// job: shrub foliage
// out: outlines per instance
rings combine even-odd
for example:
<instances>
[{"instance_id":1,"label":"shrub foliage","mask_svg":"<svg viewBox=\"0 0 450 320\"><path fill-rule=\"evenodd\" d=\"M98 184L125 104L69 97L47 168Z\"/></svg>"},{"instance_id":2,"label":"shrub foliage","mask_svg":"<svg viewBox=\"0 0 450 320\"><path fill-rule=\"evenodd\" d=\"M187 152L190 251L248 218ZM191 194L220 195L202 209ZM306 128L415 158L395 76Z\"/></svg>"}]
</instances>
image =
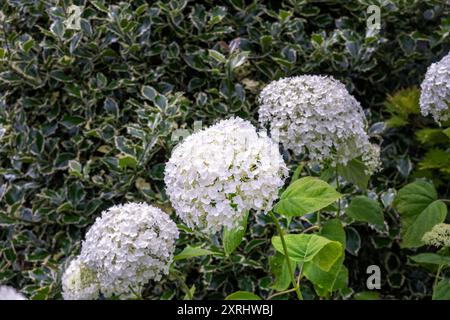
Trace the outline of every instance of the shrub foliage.
<instances>
[{"instance_id":1,"label":"shrub foliage","mask_svg":"<svg viewBox=\"0 0 450 320\"><path fill-rule=\"evenodd\" d=\"M164 166L175 144L171 136L178 129L192 130L195 120L209 124L233 114L256 123L256 98L264 84L281 77L304 74L329 74L344 82L361 103L373 125L370 132L376 140L383 131L382 116L389 113L399 125L385 132L383 149L384 171L372 179L368 191L379 196L386 212L389 232L379 233L361 224L346 227L343 242L351 256L346 263L353 291L364 291L365 266L382 260L389 283L383 294L388 297L420 297L431 292L431 281L426 272L412 266L403 266L407 256L399 248L400 223L391 205L395 190L411 180L414 169L427 173L439 171L448 176L448 162L438 141L425 154L406 130L419 130L416 137L426 145L433 134L425 123L401 129L417 112L398 113L395 108L404 101L391 99L389 112L382 108L386 96L402 88L419 85L428 65L450 50L450 20L445 1L334 1L314 2L303 0L272 2L235 0L223 1L138 1L122 2L99 0L60 1L6 0L0 4L0 282L13 284L35 299L60 298L60 266L77 253L86 230L106 207L128 201L147 201L171 212L163 181ZM170 280L151 286L143 293L148 297L183 298L187 291L170 281L186 281L197 298L222 298L238 290L266 295L274 284L266 270L283 264L279 253L269 260L267 256L274 227L269 216L250 216L246 239L227 260L208 255L191 262L180 261ZM178 245L208 243L208 248L191 250L220 251L220 242L185 228ZM366 29L367 7L374 3L381 4L381 29L378 33ZM71 8L74 4L81 8L79 25L73 25ZM440 193L448 193L448 180L437 183ZM303 229L301 222L292 221L290 230ZM314 270L308 270L307 279L319 276ZM352 185L343 185L347 192L354 192ZM376 213L363 219L378 220ZM285 287L280 278L274 285ZM317 295L311 286L309 297ZM350 293L342 291L340 298Z\"/></svg>"}]
</instances>

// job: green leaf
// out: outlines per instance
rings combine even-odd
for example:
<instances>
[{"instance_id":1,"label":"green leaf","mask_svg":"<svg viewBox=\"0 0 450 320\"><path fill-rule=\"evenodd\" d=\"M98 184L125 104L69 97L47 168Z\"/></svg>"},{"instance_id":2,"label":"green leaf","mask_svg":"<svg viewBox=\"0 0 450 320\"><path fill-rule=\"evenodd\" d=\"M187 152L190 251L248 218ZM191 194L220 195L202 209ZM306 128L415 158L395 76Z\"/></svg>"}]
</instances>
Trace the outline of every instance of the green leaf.
<instances>
[{"instance_id":1,"label":"green leaf","mask_svg":"<svg viewBox=\"0 0 450 320\"><path fill-rule=\"evenodd\" d=\"M93 34L93 30L91 25L89 21L89 20L81 18L80 21L80 27L84 34L89 35L87 36L92 36Z\"/></svg>"},{"instance_id":2,"label":"green leaf","mask_svg":"<svg viewBox=\"0 0 450 320\"><path fill-rule=\"evenodd\" d=\"M195 284L190 287L192 288L188 288L188 291L184 290L185 292L185 297L184 295L183 300L191 300L191 297L193 297L195 293L196 289L196 288Z\"/></svg>"},{"instance_id":3,"label":"green leaf","mask_svg":"<svg viewBox=\"0 0 450 320\"><path fill-rule=\"evenodd\" d=\"M92 5L97 9L103 12L108 14L110 13L108 9L108 7L107 7L100 1L91 1Z\"/></svg>"},{"instance_id":4,"label":"green leaf","mask_svg":"<svg viewBox=\"0 0 450 320\"><path fill-rule=\"evenodd\" d=\"M392 128L406 126L404 125L408 124L408 121L399 116L395 115L393 116L391 116L387 121L386 119L386 124L388 128Z\"/></svg>"},{"instance_id":5,"label":"green leaf","mask_svg":"<svg viewBox=\"0 0 450 320\"><path fill-rule=\"evenodd\" d=\"M402 216L407 218L416 216L422 212L427 206L437 199L437 192L432 184L424 181L419 180L415 182L411 183L400 189L393 203L394 206L399 212Z\"/></svg>"},{"instance_id":6,"label":"green leaf","mask_svg":"<svg viewBox=\"0 0 450 320\"><path fill-rule=\"evenodd\" d=\"M449 139L450 137L450 127L445 129L444 128L443 132Z\"/></svg>"},{"instance_id":7,"label":"green leaf","mask_svg":"<svg viewBox=\"0 0 450 320\"><path fill-rule=\"evenodd\" d=\"M404 178L408 177L412 169L412 163L410 157L407 155L398 159L396 167L398 171Z\"/></svg>"},{"instance_id":8,"label":"green leaf","mask_svg":"<svg viewBox=\"0 0 450 320\"><path fill-rule=\"evenodd\" d=\"M340 220L338 219L333 219L324 223L320 234L330 240L337 241L342 244L342 254L336 261L328 271L324 271L311 262L305 263L303 271L305 277L313 283L314 283L317 294L325 297L330 292L345 288L348 282L348 269L343 264L345 256L344 255L344 251L346 240L345 231Z\"/></svg>"},{"instance_id":9,"label":"green leaf","mask_svg":"<svg viewBox=\"0 0 450 320\"><path fill-rule=\"evenodd\" d=\"M67 74L60 70L55 70L50 72L50 76L55 79L62 82L73 82L74 80L74 78L70 75Z\"/></svg>"},{"instance_id":10,"label":"green leaf","mask_svg":"<svg viewBox=\"0 0 450 320\"><path fill-rule=\"evenodd\" d=\"M362 221L367 222L371 224L378 225L383 225L384 221L383 212L379 203L375 200L371 199L366 196L357 196L352 199L350 204L346 210L346 214L350 217L358 221Z\"/></svg>"},{"instance_id":11,"label":"green leaf","mask_svg":"<svg viewBox=\"0 0 450 320\"><path fill-rule=\"evenodd\" d=\"M327 183L319 179L312 177L304 177L295 181L283 192L279 201L274 208L274 212L288 216L302 216L308 213L312 213L326 207L334 202L341 197L341 194L339 193Z\"/></svg>"},{"instance_id":12,"label":"green leaf","mask_svg":"<svg viewBox=\"0 0 450 320\"><path fill-rule=\"evenodd\" d=\"M278 15L280 20L284 22L285 21L289 19L289 17L293 16L291 11L281 10L280 10Z\"/></svg>"},{"instance_id":13,"label":"green leaf","mask_svg":"<svg viewBox=\"0 0 450 320\"><path fill-rule=\"evenodd\" d=\"M336 261L342 254L342 244L336 241L332 241L324 237L313 234L296 234L294 235L288 235L284 236L286 243L288 254L293 261L305 263L311 261L315 263L320 268L326 271L328 271ZM284 252L281 240L279 236L272 237L272 243L276 250L283 254Z\"/></svg>"},{"instance_id":14,"label":"green leaf","mask_svg":"<svg viewBox=\"0 0 450 320\"><path fill-rule=\"evenodd\" d=\"M62 204L56 209L57 214L58 213L69 212L73 210L73 207L71 203L70 202L66 202Z\"/></svg>"},{"instance_id":15,"label":"green leaf","mask_svg":"<svg viewBox=\"0 0 450 320\"><path fill-rule=\"evenodd\" d=\"M130 155L122 155L121 157L120 155L118 162L119 166L121 169L132 168L136 168L138 162L136 158Z\"/></svg>"},{"instance_id":16,"label":"green leaf","mask_svg":"<svg viewBox=\"0 0 450 320\"><path fill-rule=\"evenodd\" d=\"M434 253L423 253L413 256L409 257L415 262L421 264L429 264L442 265L449 264L450 266L450 256L445 256Z\"/></svg>"},{"instance_id":17,"label":"green leaf","mask_svg":"<svg viewBox=\"0 0 450 320\"><path fill-rule=\"evenodd\" d=\"M438 282L433 292L432 300L450 300L450 279L445 278Z\"/></svg>"},{"instance_id":18,"label":"green leaf","mask_svg":"<svg viewBox=\"0 0 450 320\"><path fill-rule=\"evenodd\" d=\"M219 52L215 50L210 49L209 51L208 49L209 56L216 60L217 61L221 63L224 63L226 60L225 56Z\"/></svg>"},{"instance_id":19,"label":"green leaf","mask_svg":"<svg viewBox=\"0 0 450 320\"><path fill-rule=\"evenodd\" d=\"M310 262L305 264L304 267L303 272L306 278L320 288L328 292L332 292L346 287L348 283L348 278L349 274L348 269L343 265L344 258L343 254L332 266L327 272L321 269L313 263Z\"/></svg>"},{"instance_id":20,"label":"green leaf","mask_svg":"<svg viewBox=\"0 0 450 320\"><path fill-rule=\"evenodd\" d=\"M420 170L435 169L439 169L446 173L450 173L450 151L445 150L437 148L432 149L428 150L423 159L418 164Z\"/></svg>"},{"instance_id":21,"label":"green leaf","mask_svg":"<svg viewBox=\"0 0 450 320\"><path fill-rule=\"evenodd\" d=\"M285 59L277 57L271 57L274 61L282 67L289 68L293 67L292 66L292 63L289 61Z\"/></svg>"},{"instance_id":22,"label":"green leaf","mask_svg":"<svg viewBox=\"0 0 450 320\"><path fill-rule=\"evenodd\" d=\"M139 16L143 14L147 9L148 11L148 4L144 3L144 4L138 7L135 12L137 16Z\"/></svg>"},{"instance_id":23,"label":"green leaf","mask_svg":"<svg viewBox=\"0 0 450 320\"><path fill-rule=\"evenodd\" d=\"M319 47L323 42L324 40L322 35L320 34L314 34L311 36L311 40L313 43L314 46L314 43L318 45Z\"/></svg>"},{"instance_id":24,"label":"green leaf","mask_svg":"<svg viewBox=\"0 0 450 320\"><path fill-rule=\"evenodd\" d=\"M82 177L82 166L78 161L74 160L70 160L69 162L68 160L69 173L73 175L78 177Z\"/></svg>"},{"instance_id":25,"label":"green leaf","mask_svg":"<svg viewBox=\"0 0 450 320\"><path fill-rule=\"evenodd\" d=\"M432 229L435 225L444 221L447 213L447 209L444 203L437 199L437 192L432 184L424 181L419 180L415 182L411 183L400 189L394 201L394 206L400 214L402 226L402 241L401 246L404 248L412 248L424 245L422 238L424 234Z\"/></svg>"},{"instance_id":26,"label":"green leaf","mask_svg":"<svg viewBox=\"0 0 450 320\"><path fill-rule=\"evenodd\" d=\"M298 180L303 169L305 164L303 162L298 165L298 166L295 170L293 174L291 179L291 183L292 183L297 180Z\"/></svg>"},{"instance_id":27,"label":"green leaf","mask_svg":"<svg viewBox=\"0 0 450 320\"><path fill-rule=\"evenodd\" d=\"M363 162L359 159L353 159L344 166L338 164L337 168L339 175L343 177L347 181L353 183L361 189L366 192L369 179L369 176L365 174L366 167Z\"/></svg>"},{"instance_id":28,"label":"green leaf","mask_svg":"<svg viewBox=\"0 0 450 320\"><path fill-rule=\"evenodd\" d=\"M420 115L419 97L420 99L420 89L416 87L412 87L399 90L392 95L393 96L389 95L385 105L386 108L391 115L405 120L406 125L408 118L409 115Z\"/></svg>"},{"instance_id":29,"label":"green leaf","mask_svg":"<svg viewBox=\"0 0 450 320\"><path fill-rule=\"evenodd\" d=\"M347 227L346 230L346 251L347 251L353 255L357 256L359 251L361 247L361 238L358 232L355 228L351 227Z\"/></svg>"},{"instance_id":30,"label":"green leaf","mask_svg":"<svg viewBox=\"0 0 450 320\"><path fill-rule=\"evenodd\" d=\"M229 295L224 299L227 300L262 300L259 296L251 292L243 291L238 291Z\"/></svg>"},{"instance_id":31,"label":"green leaf","mask_svg":"<svg viewBox=\"0 0 450 320\"><path fill-rule=\"evenodd\" d=\"M244 213L244 216L238 227L237 227L233 229L224 228L222 237L223 239L223 247L226 255L229 256L239 245L242 241L242 240L247 228L248 212L248 211Z\"/></svg>"},{"instance_id":32,"label":"green leaf","mask_svg":"<svg viewBox=\"0 0 450 320\"><path fill-rule=\"evenodd\" d=\"M283 254L277 252L275 256L271 257L269 262L271 270L275 277L275 281L271 286L274 290L279 291L284 291L290 286L291 282L291 277L289 274L289 270L287 260ZM291 266L294 273L295 271L296 263L290 259Z\"/></svg>"},{"instance_id":33,"label":"green leaf","mask_svg":"<svg viewBox=\"0 0 450 320\"><path fill-rule=\"evenodd\" d=\"M446 134L446 131L442 129L430 128L425 128L420 130L419 129L416 133L416 137L418 141L422 144L427 144L431 146L438 144L449 142L449 138Z\"/></svg>"},{"instance_id":34,"label":"green leaf","mask_svg":"<svg viewBox=\"0 0 450 320\"><path fill-rule=\"evenodd\" d=\"M37 288L30 297L30 300L48 300L48 295L51 289L50 286L44 286Z\"/></svg>"},{"instance_id":35,"label":"green leaf","mask_svg":"<svg viewBox=\"0 0 450 320\"><path fill-rule=\"evenodd\" d=\"M231 70L237 68L245 63L247 59L249 53L244 51L245 52L241 52L232 58L230 59L229 64Z\"/></svg>"},{"instance_id":36,"label":"green leaf","mask_svg":"<svg viewBox=\"0 0 450 320\"><path fill-rule=\"evenodd\" d=\"M380 299L380 295L379 292L373 291L362 291L364 292L359 292L354 295L354 299L357 300L378 300Z\"/></svg>"},{"instance_id":37,"label":"green leaf","mask_svg":"<svg viewBox=\"0 0 450 320\"><path fill-rule=\"evenodd\" d=\"M65 29L63 24L60 20L53 22L50 26L50 31L54 33L58 38L62 39L64 34Z\"/></svg>"},{"instance_id":38,"label":"green leaf","mask_svg":"<svg viewBox=\"0 0 450 320\"><path fill-rule=\"evenodd\" d=\"M417 218L406 230L403 236L401 247L404 248L410 248L419 247L425 244L422 240L425 233L429 231L437 224L444 222L447 214L447 207L442 201L438 200L430 204L423 212L419 214Z\"/></svg>"},{"instance_id":39,"label":"green leaf","mask_svg":"<svg viewBox=\"0 0 450 320\"><path fill-rule=\"evenodd\" d=\"M346 240L346 234L341 221L338 219L332 219L323 223L322 227L320 231L320 235L330 240L340 242L343 246L343 248L345 248Z\"/></svg>"},{"instance_id":40,"label":"green leaf","mask_svg":"<svg viewBox=\"0 0 450 320\"><path fill-rule=\"evenodd\" d=\"M269 50L271 45L272 45L273 39L273 37L269 35L265 35L260 37L260 44L263 52L265 52Z\"/></svg>"},{"instance_id":41,"label":"green leaf","mask_svg":"<svg viewBox=\"0 0 450 320\"><path fill-rule=\"evenodd\" d=\"M164 112L166 110L168 102L167 103L167 99L164 95L158 94L160 95L157 95L154 102L156 106L158 106L160 110Z\"/></svg>"},{"instance_id":42,"label":"green leaf","mask_svg":"<svg viewBox=\"0 0 450 320\"><path fill-rule=\"evenodd\" d=\"M35 45L35 41L32 39L30 39L26 41L23 45L23 50L27 53L29 52L31 48Z\"/></svg>"},{"instance_id":43,"label":"green leaf","mask_svg":"<svg viewBox=\"0 0 450 320\"><path fill-rule=\"evenodd\" d=\"M156 97L159 95L158 93L153 87L149 86L143 86L141 90L141 93L144 97L145 98L153 102L155 102Z\"/></svg>"},{"instance_id":44,"label":"green leaf","mask_svg":"<svg viewBox=\"0 0 450 320\"><path fill-rule=\"evenodd\" d=\"M72 204L75 207L83 200L86 195L86 193L84 189L84 186L79 182L77 182L70 185L69 186L67 190L67 198Z\"/></svg>"},{"instance_id":45,"label":"green leaf","mask_svg":"<svg viewBox=\"0 0 450 320\"><path fill-rule=\"evenodd\" d=\"M206 249L203 249L199 247L194 247L187 245L179 254L175 255L173 260L175 261L197 257L202 256L215 254L214 252Z\"/></svg>"},{"instance_id":46,"label":"green leaf","mask_svg":"<svg viewBox=\"0 0 450 320\"><path fill-rule=\"evenodd\" d=\"M117 103L114 99L110 98L106 98L104 102L104 106L103 106L106 111L107 112L116 116L117 118L119 115L119 107Z\"/></svg>"},{"instance_id":47,"label":"green leaf","mask_svg":"<svg viewBox=\"0 0 450 320\"><path fill-rule=\"evenodd\" d=\"M60 123L64 126L69 129L70 129L83 123L85 120L84 118L76 116L65 115Z\"/></svg>"}]
</instances>

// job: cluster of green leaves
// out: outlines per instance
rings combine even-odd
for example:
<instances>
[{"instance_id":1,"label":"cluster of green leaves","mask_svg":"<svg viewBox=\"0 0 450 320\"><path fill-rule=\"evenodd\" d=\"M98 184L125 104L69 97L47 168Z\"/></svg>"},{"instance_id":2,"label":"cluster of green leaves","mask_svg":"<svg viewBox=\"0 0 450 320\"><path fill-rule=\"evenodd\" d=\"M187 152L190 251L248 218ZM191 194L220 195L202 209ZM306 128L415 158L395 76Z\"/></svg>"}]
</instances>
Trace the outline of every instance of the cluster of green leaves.
<instances>
[{"instance_id":1,"label":"cluster of green leaves","mask_svg":"<svg viewBox=\"0 0 450 320\"><path fill-rule=\"evenodd\" d=\"M421 117L419 104L420 90L416 87L400 90L387 98L385 105L386 109L391 116L386 122L387 128L394 128L404 130L408 125L414 133L415 139L418 143L420 147L418 150L419 154L424 156L418 162L415 174L416 177L426 177L432 179L437 186L441 185L450 178L450 121L446 121L439 126L431 120Z\"/></svg>"},{"instance_id":2,"label":"cluster of green leaves","mask_svg":"<svg viewBox=\"0 0 450 320\"><path fill-rule=\"evenodd\" d=\"M275 278L271 286L272 292L267 298L283 297L295 291L299 299L308 298L315 294L320 297L327 298L333 297L347 298L356 292L349 286L349 272L344 263L346 259L345 250L351 251L352 241L347 242L347 230L353 230L351 224L368 223L383 229L384 225L383 211L378 201L363 195L355 196L343 195L327 182L312 176L295 178L281 195L280 199L273 210L281 216L277 218L272 214L279 235L272 237L272 244L275 250L274 255L270 257L270 267ZM299 220L310 226L302 226L300 233L291 233L287 230L282 229L279 221L284 220L287 227ZM340 206L335 206L336 201L342 198L349 198L351 202L345 211L345 215L340 216ZM250 299L255 293L241 292L231 295L236 299ZM364 176L364 168L361 168L359 175ZM339 179L339 175L332 178Z\"/></svg>"},{"instance_id":3,"label":"cluster of green leaves","mask_svg":"<svg viewBox=\"0 0 450 320\"><path fill-rule=\"evenodd\" d=\"M269 2L233 0L196 2L183 0L122 2L102 0L51 1L11 0L0 3L0 219L0 282L14 285L35 299L60 298L60 266L76 253L86 229L105 207L126 201L149 201L170 211L162 180L164 165L174 145L171 136L179 129L187 129L196 119L208 124L233 114L255 121L256 97L263 84L280 77L308 73L330 74L345 82L365 107L371 107L374 113L388 92L419 83L426 66L450 49L448 8L439 0L417 1L340 1L312 2L304 0ZM209 238L181 225L180 248L191 245L179 253L171 279L149 286L143 295L147 297L170 298L196 297L221 298L236 290L254 292L266 298L273 290L285 287L285 280L274 280L266 271L284 261L280 252L268 259L274 227L269 217L249 215L247 229L225 235L225 248L219 236ZM395 188L405 182L393 180L399 166L408 179L408 161L397 157L415 143L405 140L403 146L388 148L386 167L394 169L375 178L378 185L369 185L368 178L341 167L338 173L349 182L341 186L346 194L361 193L353 184L369 192L353 199L343 219L345 238L338 224L325 218L317 235L346 247L349 278L355 291L361 291L360 280L364 274L356 264L366 265L377 259L374 247L364 251L364 243L374 242L389 251L397 230L392 227L388 236L378 231L373 236L366 228L367 223L381 226L382 211L392 214L390 186ZM302 294L311 298L317 294L325 296L344 286L342 281L322 281L325 270L315 268L312 257L304 267L304 275L314 286L302 285ZM288 216L290 234L298 235L314 222L316 215L294 216L321 209L323 202L312 206L307 199L300 199L303 207ZM381 29L379 33L366 30L367 8L373 2L381 6ZM80 27L72 25L70 5L81 7ZM342 254L330 268L343 275ZM333 218L338 207L322 208L325 217ZM325 171L320 178L331 183L335 176ZM290 208L289 200L279 206L279 213ZM363 214L359 207L370 206L369 214ZM361 241L362 234L370 234L370 241ZM181 289L174 280L190 284ZM308 168L312 174L320 176L316 168ZM380 198L383 206L373 202ZM372 126L374 135L380 130Z\"/></svg>"},{"instance_id":4,"label":"cluster of green leaves","mask_svg":"<svg viewBox=\"0 0 450 320\"><path fill-rule=\"evenodd\" d=\"M442 200L437 199L437 193L433 185L427 182L419 181L409 184L399 190L394 202L395 207L401 216L402 226L402 247L407 248L412 248L419 247L423 245L422 237L436 225L445 221L447 214L447 208L445 204Z\"/></svg>"},{"instance_id":5,"label":"cluster of green leaves","mask_svg":"<svg viewBox=\"0 0 450 320\"><path fill-rule=\"evenodd\" d=\"M409 290L411 296L420 298L426 296L436 299L448 299L445 295L436 295L436 283L432 284L437 270L446 267L445 259L436 258L437 253L424 252L422 236L435 225L448 220L448 210L443 199L448 199L450 191L448 187L450 178L448 172L450 157L448 130L449 123L442 123L440 127L430 118L426 118L421 115L419 104L420 91L417 86L399 90L388 96L384 104L384 109L387 113L385 120L372 126L376 132L378 126L382 128L383 144L383 175L377 175L379 193L383 204L387 208L389 232L387 237L373 237L371 240L380 253L382 248L389 250L384 254L385 268L392 276L388 276L388 283L395 291L404 292ZM417 264L426 266L426 270L418 270ZM446 281L445 275L439 285L444 286ZM446 255L446 249L442 249L438 255ZM405 186L406 182L420 178L420 179ZM413 255L417 253L417 259ZM383 191L381 185L385 186Z\"/></svg>"},{"instance_id":6,"label":"cluster of green leaves","mask_svg":"<svg viewBox=\"0 0 450 320\"><path fill-rule=\"evenodd\" d=\"M402 242L401 244L403 248L416 248L424 246L423 236L427 232L431 231L434 226L445 221L447 217L448 210L445 201L438 199L437 191L431 183L419 180L411 183L400 189L395 199L394 204L401 216L402 228ZM450 300L450 290L449 277L444 277L440 280L441 270L450 265L450 258L448 248L444 247L436 253L421 253L411 257L412 261L426 267L432 272L437 272L432 298L438 300Z\"/></svg>"}]
</instances>

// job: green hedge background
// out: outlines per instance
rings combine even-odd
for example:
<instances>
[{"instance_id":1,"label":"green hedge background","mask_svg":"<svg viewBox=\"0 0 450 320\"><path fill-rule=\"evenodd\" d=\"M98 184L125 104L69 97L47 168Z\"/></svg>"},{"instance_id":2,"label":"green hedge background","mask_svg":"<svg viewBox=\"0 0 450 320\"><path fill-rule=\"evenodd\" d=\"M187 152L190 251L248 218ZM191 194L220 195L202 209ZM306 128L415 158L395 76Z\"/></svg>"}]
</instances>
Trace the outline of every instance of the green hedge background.
<instances>
[{"instance_id":1,"label":"green hedge background","mask_svg":"<svg viewBox=\"0 0 450 320\"><path fill-rule=\"evenodd\" d=\"M174 145L170 138L174 130L181 128L192 130L194 121L201 120L205 126L233 114L252 120L256 125L257 95L261 88L273 79L302 74L329 74L344 82L366 110L374 138L380 140L376 126L386 115L383 103L388 95L400 89L420 84L428 65L444 56L450 49L450 7L445 0L341 1L246 1L242 0L214 1L64 1L4 0L0 2L0 246L0 281L22 289L34 299L60 298L60 267L78 252L81 240L87 228L104 208L130 200L151 202L171 212L164 190L163 169ZM181 265L182 275L196 287L195 298L222 298L235 290L268 290L273 279L268 275L267 240L274 228L267 217L252 217L250 235L229 263L207 257ZM398 219L392 214L390 234L380 235L366 227L347 229L349 241L348 248L354 255L346 262L350 270L350 287L355 291L365 289L365 266L382 261L390 283L383 283L382 295L387 298L415 298L430 294L431 283L425 272L405 264L406 258L398 249ZM420 155L408 129L391 131L384 136L383 149L384 170L371 180L372 192L399 187L409 180ZM184 297L177 283L168 280L150 286L144 295L151 298ZM366 30L367 8L371 3L381 6L381 29L379 33ZM83 7L79 31L66 29L67 9L73 4ZM178 244L207 241L219 246L218 238L204 240L202 235L183 233Z\"/></svg>"}]
</instances>

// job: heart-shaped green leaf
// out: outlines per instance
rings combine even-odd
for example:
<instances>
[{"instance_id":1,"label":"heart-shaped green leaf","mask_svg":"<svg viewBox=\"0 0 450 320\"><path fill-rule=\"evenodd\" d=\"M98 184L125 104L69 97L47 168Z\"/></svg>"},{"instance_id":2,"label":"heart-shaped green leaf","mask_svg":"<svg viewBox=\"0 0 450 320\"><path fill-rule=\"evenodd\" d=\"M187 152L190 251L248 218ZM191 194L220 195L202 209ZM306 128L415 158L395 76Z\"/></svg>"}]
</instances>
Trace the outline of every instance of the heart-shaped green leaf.
<instances>
[{"instance_id":1,"label":"heart-shaped green leaf","mask_svg":"<svg viewBox=\"0 0 450 320\"><path fill-rule=\"evenodd\" d=\"M308 213L312 213L324 208L331 204L341 197L341 194L338 192L326 182L314 177L305 177L294 181L294 182L283 192L279 201L274 208L274 212L288 216L302 216Z\"/></svg>"},{"instance_id":2,"label":"heart-shaped green leaf","mask_svg":"<svg viewBox=\"0 0 450 320\"><path fill-rule=\"evenodd\" d=\"M293 234L284 236L289 257L294 261L303 263L311 261L315 263L320 268L323 270L328 271L336 261L343 253L343 245L337 241L333 241L321 236L313 234ZM272 243L276 250L283 254L284 254L283 245L279 236L272 237Z\"/></svg>"}]
</instances>

